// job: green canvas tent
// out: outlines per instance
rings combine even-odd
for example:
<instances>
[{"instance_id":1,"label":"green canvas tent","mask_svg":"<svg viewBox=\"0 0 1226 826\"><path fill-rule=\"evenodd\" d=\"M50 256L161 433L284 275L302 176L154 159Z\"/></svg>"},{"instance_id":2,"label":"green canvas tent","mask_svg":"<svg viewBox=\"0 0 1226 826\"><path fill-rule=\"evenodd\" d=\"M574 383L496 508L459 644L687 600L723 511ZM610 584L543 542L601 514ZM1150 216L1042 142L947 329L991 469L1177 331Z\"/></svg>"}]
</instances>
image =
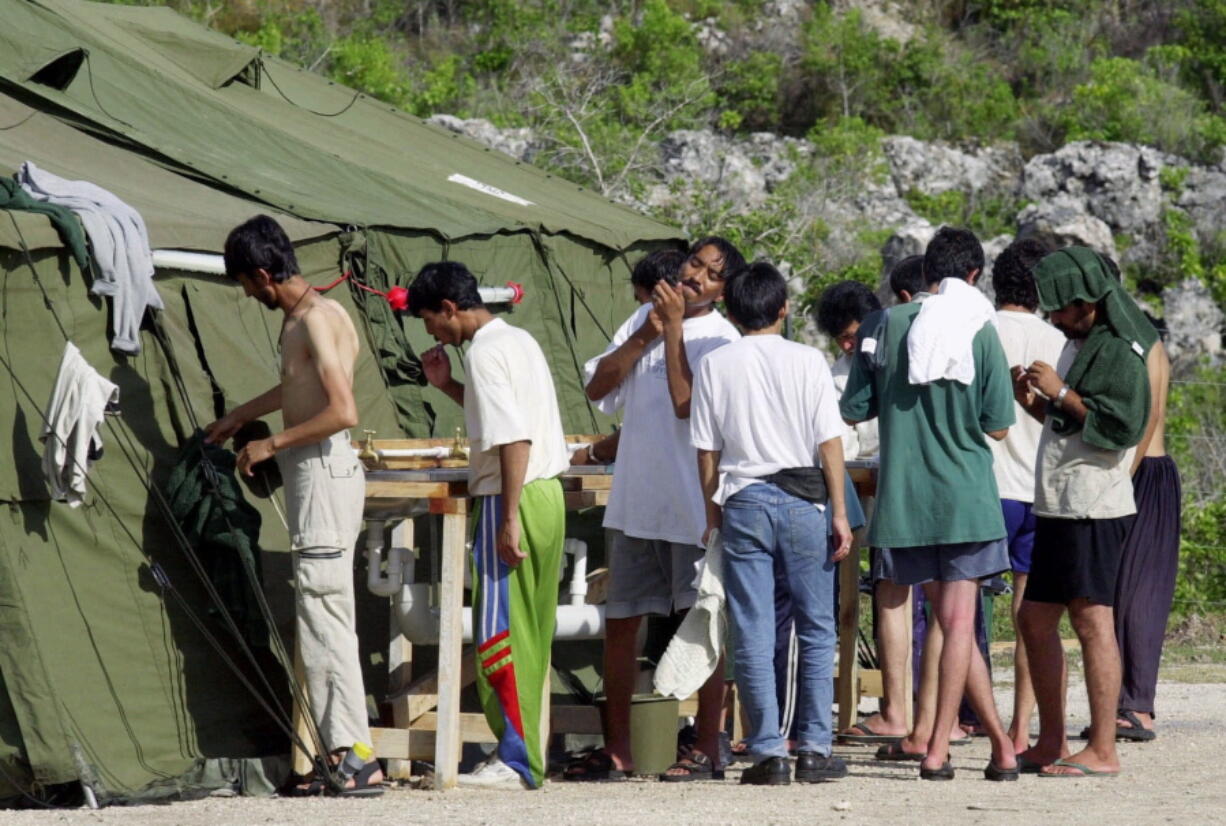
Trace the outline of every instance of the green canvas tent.
<instances>
[{"instance_id":1,"label":"green canvas tent","mask_svg":"<svg viewBox=\"0 0 1226 826\"><path fill-rule=\"evenodd\" d=\"M219 276L159 269L155 282L166 309L147 322L140 356L122 356L108 348L108 312L45 217L16 211L0 213L0 384L11 401L0 409L0 431L11 440L11 462L0 463L0 499L10 511L0 528L0 799L87 779L98 791L120 799L179 792L205 759L256 757L285 749L285 736L231 671L225 636L156 501L179 447L197 426L276 381L278 320ZM322 286L347 269L381 290L406 281L427 260L463 260L489 285L521 281L527 293L510 320L534 332L551 363L568 431L605 427L582 395L581 362L604 347L615 325L632 310L628 267L646 250L681 243L676 233L597 196L195 25L168 10L61 1L0 0L0 175L10 175L26 160L65 178L91 180L141 211L154 247L219 253L228 229L258 211L274 215L293 239L305 276ZM449 433L462 419L454 405L420 384L416 353L429 344L418 323L395 318L385 304L350 286L329 292L348 307L366 340L354 384L363 428L387 437ZM73 341L96 369L120 386L122 413L103 430L107 450L91 471L91 495L79 510L52 501L41 477L39 431L65 339ZM281 621L291 616L287 540L273 498L249 494L261 515L266 589ZM287 700L274 664L238 663L248 678L274 673L268 695ZM385 606L366 606L372 627L386 622ZM378 695L377 669L371 669L367 689Z\"/></svg>"},{"instance_id":2,"label":"green canvas tent","mask_svg":"<svg viewBox=\"0 0 1226 826\"><path fill-rule=\"evenodd\" d=\"M466 262L485 284L524 283L529 298L516 311L515 322L537 336L552 364L565 428L579 433L604 424L582 393L581 361L602 347L617 324L634 309L627 283L630 265L649 248L682 243L675 230L645 218L595 194L196 25L166 8L141 8L66 0L0 0L6 25L0 32L0 87L34 106L61 109L63 117L116 141L128 143L166 165L300 217L356 227L360 236L346 260L376 288L406 281L423 263L444 258ZM428 345L419 325L407 324L407 339L385 314L372 309L368 316L391 389L399 400L402 428L410 433L449 432L460 418L436 391L405 387L417 378L411 349Z\"/></svg>"}]
</instances>

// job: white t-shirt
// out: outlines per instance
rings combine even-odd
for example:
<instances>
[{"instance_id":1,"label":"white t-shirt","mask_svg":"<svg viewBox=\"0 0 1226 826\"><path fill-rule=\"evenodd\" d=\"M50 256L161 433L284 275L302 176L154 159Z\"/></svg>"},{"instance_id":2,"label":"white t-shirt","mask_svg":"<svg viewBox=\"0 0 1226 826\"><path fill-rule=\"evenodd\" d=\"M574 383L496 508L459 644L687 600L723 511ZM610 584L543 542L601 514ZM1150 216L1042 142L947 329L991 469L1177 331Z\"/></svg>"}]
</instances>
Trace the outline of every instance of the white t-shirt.
<instances>
[{"instance_id":1,"label":"white t-shirt","mask_svg":"<svg viewBox=\"0 0 1226 826\"><path fill-rule=\"evenodd\" d=\"M874 418L859 423L853 426L845 426L843 437L843 446L845 459L865 458L878 455L879 448L878 419ZM852 357L844 354L834 362L830 369L836 393L836 399L841 397L846 388L852 364Z\"/></svg>"},{"instance_id":2,"label":"white t-shirt","mask_svg":"<svg viewBox=\"0 0 1226 826\"><path fill-rule=\"evenodd\" d=\"M721 505L741 489L757 482L758 478L786 468L811 467L819 463L818 446L826 440L843 437L845 426L839 411L839 402L825 358L816 349L784 339L777 335L751 335L710 355L696 372L691 414L692 444L696 449L720 451L720 484L713 501Z\"/></svg>"},{"instance_id":3,"label":"white t-shirt","mask_svg":"<svg viewBox=\"0 0 1226 826\"><path fill-rule=\"evenodd\" d=\"M1032 417L1015 401L1016 422L1002 441L987 440L993 455L994 469L1000 498L1033 503L1035 494L1035 469L1039 440L1044 426ZM997 314L997 329L1009 366L1029 367L1037 359L1056 366L1066 341L1064 334L1034 313L999 310Z\"/></svg>"},{"instance_id":4,"label":"white t-shirt","mask_svg":"<svg viewBox=\"0 0 1226 826\"><path fill-rule=\"evenodd\" d=\"M627 536L695 545L707 523L697 471L696 454L690 443L690 421L676 418L668 388L663 338L657 338L645 351L617 388L596 404L601 411L610 415L623 410L623 425L610 495L603 526L623 531ZM684 321L683 334L687 360L695 376L706 354L739 338L739 333L722 315L714 311ZM586 381L590 381L600 360L623 344L643 324L652 305L643 305L618 329L605 352L585 363Z\"/></svg>"},{"instance_id":5,"label":"white t-shirt","mask_svg":"<svg viewBox=\"0 0 1226 826\"><path fill-rule=\"evenodd\" d=\"M1038 449L1037 474L1033 513L1043 517L1103 519L1119 518L1136 512L1131 475L1131 467L1136 446L1123 450L1105 450L1086 444L1080 431L1068 436L1057 435L1052 430L1052 419L1048 418L1043 427ZM1084 340L1068 340L1056 365L1057 372L1063 377L1067 374Z\"/></svg>"},{"instance_id":6,"label":"white t-shirt","mask_svg":"<svg viewBox=\"0 0 1226 826\"><path fill-rule=\"evenodd\" d=\"M469 469L469 492L473 495L493 495L502 492L499 446L523 440L531 441L524 483L557 476L569 467L569 454L562 429L554 386L548 365L538 344L528 332L495 318L477 330L465 356L466 382L464 392L464 411L471 451Z\"/></svg>"}]
</instances>

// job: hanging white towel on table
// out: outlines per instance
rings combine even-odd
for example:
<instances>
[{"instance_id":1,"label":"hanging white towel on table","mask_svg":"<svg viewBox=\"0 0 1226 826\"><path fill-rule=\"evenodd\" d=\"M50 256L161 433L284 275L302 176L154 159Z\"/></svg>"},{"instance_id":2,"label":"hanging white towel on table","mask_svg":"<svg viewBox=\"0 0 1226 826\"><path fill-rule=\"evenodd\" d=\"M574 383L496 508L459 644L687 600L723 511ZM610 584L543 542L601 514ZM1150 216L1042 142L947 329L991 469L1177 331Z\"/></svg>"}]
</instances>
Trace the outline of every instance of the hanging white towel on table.
<instances>
[{"instance_id":1,"label":"hanging white towel on table","mask_svg":"<svg viewBox=\"0 0 1226 826\"><path fill-rule=\"evenodd\" d=\"M925 299L907 335L909 367L908 377L911 384L926 384L941 379L954 380L968 386L974 381L975 373L972 345L974 337L985 324L996 324L995 308L979 289L958 278L947 278L941 281L938 293Z\"/></svg>"},{"instance_id":2,"label":"hanging white towel on table","mask_svg":"<svg viewBox=\"0 0 1226 826\"><path fill-rule=\"evenodd\" d=\"M55 501L65 501L72 507L80 506L84 498L86 474L90 463L101 455L102 445L100 426L106 413L118 411L119 391L117 386L97 373L85 360L75 345L69 342L65 348L54 388L46 409L48 415L39 439L44 443L43 471Z\"/></svg>"},{"instance_id":3,"label":"hanging white towel on table","mask_svg":"<svg viewBox=\"0 0 1226 826\"><path fill-rule=\"evenodd\" d=\"M27 160L21 167L17 178L24 190L34 199L65 207L78 216L88 237L97 269L91 293L112 297L113 303L111 348L130 354L138 354L141 348L139 330L146 308L163 309L163 303L153 283L154 269L146 225L138 212L110 192L89 182L66 180L39 168Z\"/></svg>"},{"instance_id":4,"label":"hanging white towel on table","mask_svg":"<svg viewBox=\"0 0 1226 826\"><path fill-rule=\"evenodd\" d=\"M654 687L657 694L683 699L692 695L708 680L718 667L728 622L725 605L725 595L722 579L722 539L717 529L711 534L695 580L698 596L694 606L689 610L657 666L654 677Z\"/></svg>"}]
</instances>

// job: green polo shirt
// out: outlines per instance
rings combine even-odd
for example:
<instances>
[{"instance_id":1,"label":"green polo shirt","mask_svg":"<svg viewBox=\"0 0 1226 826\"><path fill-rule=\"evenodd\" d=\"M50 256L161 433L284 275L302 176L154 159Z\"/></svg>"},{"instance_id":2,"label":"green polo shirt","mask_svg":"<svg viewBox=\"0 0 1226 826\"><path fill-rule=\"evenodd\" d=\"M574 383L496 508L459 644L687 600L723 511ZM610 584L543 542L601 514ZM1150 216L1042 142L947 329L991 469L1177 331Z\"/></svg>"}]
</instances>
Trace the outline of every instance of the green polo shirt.
<instances>
[{"instance_id":1,"label":"green polo shirt","mask_svg":"<svg viewBox=\"0 0 1226 826\"><path fill-rule=\"evenodd\" d=\"M855 357L840 406L843 417L854 422L878 417L881 455L876 506L867 538L871 546L893 548L996 540L1006 535L986 432L1004 429L1015 423L1012 384L1009 367L995 328L986 324L972 340L976 374L971 385L945 380L914 386L908 380L907 334L921 306L917 302L891 308L884 343L885 364L873 370L862 355ZM860 338L877 326L871 316L860 326Z\"/></svg>"}]
</instances>

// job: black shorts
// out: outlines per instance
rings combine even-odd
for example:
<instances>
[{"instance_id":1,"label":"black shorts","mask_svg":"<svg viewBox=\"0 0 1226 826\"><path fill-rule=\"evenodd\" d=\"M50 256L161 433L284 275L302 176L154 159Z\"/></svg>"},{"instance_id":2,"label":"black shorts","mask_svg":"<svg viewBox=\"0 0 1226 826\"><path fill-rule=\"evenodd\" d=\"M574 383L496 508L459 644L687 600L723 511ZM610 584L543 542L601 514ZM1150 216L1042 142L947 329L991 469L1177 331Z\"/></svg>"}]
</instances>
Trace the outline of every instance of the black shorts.
<instances>
[{"instance_id":1,"label":"black shorts","mask_svg":"<svg viewBox=\"0 0 1226 826\"><path fill-rule=\"evenodd\" d=\"M1122 557L1122 545L1135 516L1130 515L1112 519L1061 519L1039 516L1037 520L1032 562L1024 596L1029 601L1067 605L1076 598L1084 598L1093 603L1110 606L1114 604L1116 584Z\"/></svg>"}]
</instances>

